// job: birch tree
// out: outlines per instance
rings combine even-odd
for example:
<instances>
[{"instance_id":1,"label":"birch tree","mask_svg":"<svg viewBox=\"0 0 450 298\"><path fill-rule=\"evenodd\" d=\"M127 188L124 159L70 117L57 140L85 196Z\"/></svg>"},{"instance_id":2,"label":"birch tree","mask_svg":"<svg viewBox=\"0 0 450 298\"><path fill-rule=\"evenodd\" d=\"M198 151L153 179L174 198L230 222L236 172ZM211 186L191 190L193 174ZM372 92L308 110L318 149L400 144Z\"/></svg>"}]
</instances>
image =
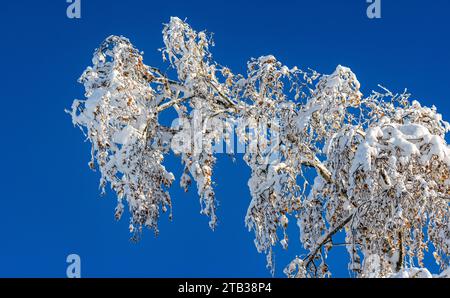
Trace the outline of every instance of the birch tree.
<instances>
[{"instance_id":1,"label":"birch tree","mask_svg":"<svg viewBox=\"0 0 450 298\"><path fill-rule=\"evenodd\" d=\"M428 277L433 275L423 266L424 254L430 251L442 270L439 276L449 277L450 223L450 149L445 140L450 125L442 119L436 108L423 106L406 92L395 94L382 87L364 97L359 81L350 68L339 66L329 75L284 65L272 55L249 60L246 74L237 74L213 60L210 48L214 45L211 36L205 31L197 32L179 18L172 17L162 30L164 46L161 50L163 60L169 65L175 75L171 78L159 68L145 65L141 54L126 37L110 36L95 50L92 61L79 80L84 86L86 99L74 101L70 112L74 126L78 126L92 145L90 167L99 171L102 193L108 185L117 195L116 219L120 219L126 208L130 215L130 229L133 239L139 240L145 226L158 234L158 219L162 211L171 213L172 205L169 189L175 180L174 175L164 167L164 159L171 151L180 157L184 170L179 183L187 191L192 183L196 185L202 213L210 218L209 226L213 229L217 227L216 199L212 181L219 143L230 143L235 136L245 147L244 160L252 172L248 182L250 202L245 220L246 227L254 233L254 241L257 251L266 254L268 269L274 271L273 248L278 244L287 250L289 243L287 228L290 221L295 220L300 231L300 242L308 253L295 258L283 271L289 277L328 277L327 253L336 245L334 235L345 232L345 244L349 258L349 268L357 277ZM172 108L178 116L173 126L163 126L159 120L161 113ZM315 171L316 177L306 174L308 168Z\"/></svg>"}]
</instances>

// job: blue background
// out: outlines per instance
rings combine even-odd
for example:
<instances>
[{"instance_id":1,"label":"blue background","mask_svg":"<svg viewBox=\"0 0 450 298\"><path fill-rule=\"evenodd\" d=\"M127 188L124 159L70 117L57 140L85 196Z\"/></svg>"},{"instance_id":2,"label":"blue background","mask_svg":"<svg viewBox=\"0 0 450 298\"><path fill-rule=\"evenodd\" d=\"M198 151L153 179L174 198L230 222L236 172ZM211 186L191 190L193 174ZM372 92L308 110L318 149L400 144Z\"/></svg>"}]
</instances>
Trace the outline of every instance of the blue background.
<instances>
[{"instance_id":1,"label":"blue background","mask_svg":"<svg viewBox=\"0 0 450 298\"><path fill-rule=\"evenodd\" d=\"M265 267L265 256L257 253L253 243L253 233L249 233L244 226L244 218L250 198L247 186L250 171L239 157L234 164L228 157L220 157L214 173L219 207L219 225L215 233L208 228L208 218L201 216L195 188L186 194L175 183L171 190L174 206L174 219L171 223L165 214L160 221L160 236L155 238L152 232L146 230L140 243L132 243L129 238L127 213L119 223L114 221L115 196L110 192L101 199L98 188L99 174L89 170L90 147L64 110L70 107L73 98L83 98L83 87L75 81L90 63L93 51L109 34L121 34L130 38L134 45L145 52L145 64L165 67L157 49L163 46L161 34L162 24L172 16L184 17L196 29L214 32L216 45L212 50L216 60L237 72L243 73L249 58L271 53L288 66L310 67L322 73L331 73L338 64L351 67L358 77L366 94L380 83L395 91L402 91L406 87L425 105L435 104L446 119L450 119L450 105L448 98L450 59L450 2L446 0L422 1L382 1L382 19L372 21L366 17L366 0L274 1L137 1L81 0L82 19L67 19L65 1L16 1L3 1L0 5L1 108L0 235L0 276L35 277L65 277L66 256L71 253L80 254L82 277L134 276L155 277L210 277L269 277L270 273ZM283 276L282 269L295 255L305 253L300 248L295 222L292 218L289 250L276 249L276 276ZM345 247L333 249L330 258L331 269L335 276L349 276ZM176 158L168 158L166 165L178 178L182 170ZM437 269L428 258L427 265Z\"/></svg>"}]
</instances>

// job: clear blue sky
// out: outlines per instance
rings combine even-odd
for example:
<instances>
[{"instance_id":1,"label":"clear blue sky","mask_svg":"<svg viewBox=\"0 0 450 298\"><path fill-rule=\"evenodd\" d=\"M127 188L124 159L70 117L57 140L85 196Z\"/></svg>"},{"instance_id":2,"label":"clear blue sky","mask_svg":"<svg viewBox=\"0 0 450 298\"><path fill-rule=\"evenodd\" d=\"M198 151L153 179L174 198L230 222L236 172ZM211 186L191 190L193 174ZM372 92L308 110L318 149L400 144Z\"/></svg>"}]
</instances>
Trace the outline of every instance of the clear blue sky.
<instances>
[{"instance_id":1,"label":"clear blue sky","mask_svg":"<svg viewBox=\"0 0 450 298\"><path fill-rule=\"evenodd\" d=\"M158 48L162 47L161 28L171 15L186 18L194 28L214 32L216 45L212 50L217 61L237 72L244 72L247 59L270 53L289 66L310 67L322 73L330 73L339 64L349 66L357 75L366 94L380 83L395 91L401 91L406 87L422 102L428 105L435 104L446 119L450 119L449 85L450 55L450 2L446 0L420 1L410 0L382 1L382 20L369 20L365 12L367 5L365 0L275 1L164 1L130 0L124 1L82 0L82 19L67 19L65 0L16 1L4 1L0 4L1 60L1 155L0 276L64 277L66 268L65 258L70 252L81 255L82 276L203 277L269 277L264 255L258 254L253 243L253 233L249 233L244 226L244 217L250 199L247 186L249 170L239 158L234 165L227 157L220 157L215 171L217 196L220 202L218 213L220 222L216 232L209 230L207 218L199 214L199 205L195 189L186 195L175 182L171 192L174 203L174 221L169 223L167 216L162 216L160 223L160 236L156 238L148 230L140 243L134 244L129 239L127 215L119 222L115 222L113 216L116 198L112 192L100 199L98 187L99 174L88 169L90 143L84 142L80 131L72 126L70 117L64 112L76 97L83 98L83 87L75 81L90 62L93 51L106 36L119 33L128 37L143 52L146 65L164 66ZM276 250L277 276L282 276L282 268L297 254L301 253L296 226L292 224L289 251ZM345 248L336 248L330 263L335 276L348 276ZM179 177L181 169L176 159L170 157L165 165Z\"/></svg>"}]
</instances>

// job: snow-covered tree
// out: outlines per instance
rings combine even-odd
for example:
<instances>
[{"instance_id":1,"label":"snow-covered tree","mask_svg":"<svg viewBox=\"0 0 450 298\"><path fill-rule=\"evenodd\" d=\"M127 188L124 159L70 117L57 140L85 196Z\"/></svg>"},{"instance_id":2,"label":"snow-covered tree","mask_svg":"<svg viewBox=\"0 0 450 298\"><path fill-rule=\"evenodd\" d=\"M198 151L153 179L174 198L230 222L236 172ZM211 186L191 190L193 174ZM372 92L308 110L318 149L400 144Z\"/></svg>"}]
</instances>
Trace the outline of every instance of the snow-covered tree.
<instances>
[{"instance_id":1,"label":"snow-covered tree","mask_svg":"<svg viewBox=\"0 0 450 298\"><path fill-rule=\"evenodd\" d=\"M101 171L100 187L104 192L108 183L117 195L116 219L120 219L126 204L131 215L130 228L134 239L140 238L143 226L157 231L160 212L171 211L172 204L168 189L176 178L163 165L164 157L171 151L180 156L184 171L179 184L187 191L192 181L196 184L202 213L209 216L212 230L217 224L215 193L213 187L213 170L218 152L216 145L224 141L229 144L235 135L245 147L244 159L251 170L249 185L251 200L245 220L247 228L254 232L257 251L266 253L268 265L273 271L273 247L279 242L286 249L289 241L286 229L290 219L296 218L300 233L300 241L309 254L294 259L283 271L290 277L330 277L327 262L327 252L335 245L333 236L343 230L349 257L349 269L360 277L424 277L432 275L422 266L425 252L430 250L443 271L440 276L449 276L450 228L450 148L444 140L450 126L433 107L424 107L417 101L410 101L409 93L394 94L380 86L380 90L364 97L355 74L348 68L339 65L331 75L322 75L312 70L303 71L296 67L288 68L271 55L249 60L247 74L236 74L214 61L211 54L212 38L205 32L197 32L179 18L172 17L162 30L164 45L162 56L174 70L175 76L171 78L159 69L143 64L142 54L123 36L109 36L95 52L91 66L86 69L80 79L85 88L86 100L75 100L70 111L74 125L79 126L92 144L90 168ZM170 128L159 123L159 115L167 109L174 109L179 117ZM317 174L313 180L306 170L311 167Z\"/></svg>"}]
</instances>

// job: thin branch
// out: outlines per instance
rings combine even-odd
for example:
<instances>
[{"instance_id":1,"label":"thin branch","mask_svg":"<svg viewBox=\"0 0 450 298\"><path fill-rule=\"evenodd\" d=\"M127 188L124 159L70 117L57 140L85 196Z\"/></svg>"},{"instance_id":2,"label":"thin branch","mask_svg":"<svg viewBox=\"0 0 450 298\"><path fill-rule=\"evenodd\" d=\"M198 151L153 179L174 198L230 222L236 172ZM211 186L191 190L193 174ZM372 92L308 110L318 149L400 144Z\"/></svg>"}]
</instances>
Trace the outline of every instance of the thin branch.
<instances>
[{"instance_id":1,"label":"thin branch","mask_svg":"<svg viewBox=\"0 0 450 298\"><path fill-rule=\"evenodd\" d=\"M403 267L403 241L402 232L400 231L398 232L399 242L399 255L398 260L396 266L396 271L399 272Z\"/></svg>"},{"instance_id":2,"label":"thin branch","mask_svg":"<svg viewBox=\"0 0 450 298\"><path fill-rule=\"evenodd\" d=\"M315 257L322 247L325 244L331 239L333 235L343 228L346 224L350 222L354 215L354 213L352 213L339 224L332 229L328 233L321 237L321 239L314 249L306 258L305 268L307 268L311 262L315 259Z\"/></svg>"},{"instance_id":3,"label":"thin branch","mask_svg":"<svg viewBox=\"0 0 450 298\"><path fill-rule=\"evenodd\" d=\"M189 100L193 98L193 96L188 96L190 97L181 97L170 101L160 105L157 107L157 111L158 113L168 108L172 107L172 106L184 101Z\"/></svg>"},{"instance_id":4,"label":"thin branch","mask_svg":"<svg viewBox=\"0 0 450 298\"><path fill-rule=\"evenodd\" d=\"M225 100L228 104L230 108L234 108L234 107L236 104L230 99L219 90L214 84L211 80L208 80L210 84L216 91L219 95L221 97Z\"/></svg>"},{"instance_id":5,"label":"thin branch","mask_svg":"<svg viewBox=\"0 0 450 298\"><path fill-rule=\"evenodd\" d=\"M315 168L320 175L329 183L334 183L334 181L332 180L330 171L317 159L317 157L316 156L314 160L302 160L302 164L306 166Z\"/></svg>"}]
</instances>

